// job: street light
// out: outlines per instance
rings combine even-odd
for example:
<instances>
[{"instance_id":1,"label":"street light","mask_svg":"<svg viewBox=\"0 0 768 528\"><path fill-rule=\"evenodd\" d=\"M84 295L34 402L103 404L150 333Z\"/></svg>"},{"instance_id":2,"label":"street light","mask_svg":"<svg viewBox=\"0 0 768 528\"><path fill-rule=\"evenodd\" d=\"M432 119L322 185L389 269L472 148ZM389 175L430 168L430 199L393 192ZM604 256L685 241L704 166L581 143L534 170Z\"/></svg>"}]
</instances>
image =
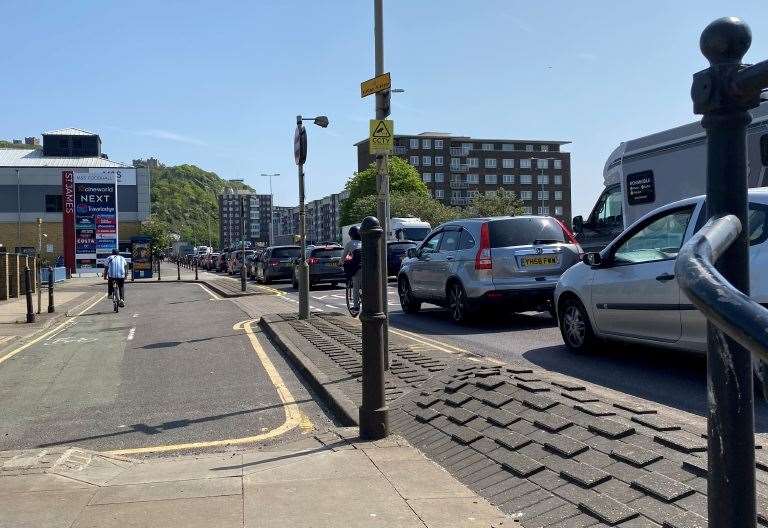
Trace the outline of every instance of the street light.
<instances>
[{"instance_id":1,"label":"street light","mask_svg":"<svg viewBox=\"0 0 768 528\"><path fill-rule=\"evenodd\" d=\"M306 260L306 211L305 204L304 165L307 155L307 143L306 130L303 125L303 121L312 121L320 127L325 128L330 124L327 116L319 116L312 118L304 118L300 115L296 116L296 127L294 137L294 152L295 162L298 166L299 194L299 233L301 244L301 251L298 264L299 276L299 319L307 319L309 315L309 272Z\"/></svg>"},{"instance_id":2,"label":"street light","mask_svg":"<svg viewBox=\"0 0 768 528\"><path fill-rule=\"evenodd\" d=\"M275 205L272 184L272 177L279 177L281 173L268 174L262 173L260 176L269 178L270 202L270 213L269 236L269 244L270 246L274 245L274 230L273 226L274 222L274 209ZM325 117L326 121L325 126L328 126L327 119Z\"/></svg>"}]
</instances>

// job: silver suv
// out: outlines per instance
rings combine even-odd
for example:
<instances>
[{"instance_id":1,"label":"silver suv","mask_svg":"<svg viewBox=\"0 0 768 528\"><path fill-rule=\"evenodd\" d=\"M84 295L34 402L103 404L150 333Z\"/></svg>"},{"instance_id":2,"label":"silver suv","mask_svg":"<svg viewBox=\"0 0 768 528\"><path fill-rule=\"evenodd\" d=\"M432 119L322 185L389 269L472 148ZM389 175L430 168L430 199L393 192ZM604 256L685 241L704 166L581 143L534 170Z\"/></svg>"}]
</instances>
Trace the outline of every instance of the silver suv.
<instances>
[{"instance_id":1,"label":"silver suv","mask_svg":"<svg viewBox=\"0 0 768 528\"><path fill-rule=\"evenodd\" d=\"M416 248L410 249L398 275L398 292L403 312L416 313L424 302L448 307L454 322L462 322L474 311L486 305L502 306L516 312L535 310L553 312L552 301L554 289L561 274L581 259L581 249L570 230L559 220L546 216L517 216L457 220L440 225Z\"/></svg>"}]
</instances>

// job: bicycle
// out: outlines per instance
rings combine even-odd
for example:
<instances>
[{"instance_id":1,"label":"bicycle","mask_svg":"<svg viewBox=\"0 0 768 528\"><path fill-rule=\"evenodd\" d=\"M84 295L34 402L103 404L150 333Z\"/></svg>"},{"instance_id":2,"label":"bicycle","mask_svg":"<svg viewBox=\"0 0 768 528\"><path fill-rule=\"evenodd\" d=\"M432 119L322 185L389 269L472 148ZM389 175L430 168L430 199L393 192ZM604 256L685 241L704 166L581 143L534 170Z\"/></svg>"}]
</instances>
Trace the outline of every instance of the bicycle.
<instances>
[{"instance_id":1,"label":"bicycle","mask_svg":"<svg viewBox=\"0 0 768 528\"><path fill-rule=\"evenodd\" d=\"M112 297L114 312L117 313L119 312L120 297L119 293L119 289L117 284L113 284L113 288Z\"/></svg>"}]
</instances>

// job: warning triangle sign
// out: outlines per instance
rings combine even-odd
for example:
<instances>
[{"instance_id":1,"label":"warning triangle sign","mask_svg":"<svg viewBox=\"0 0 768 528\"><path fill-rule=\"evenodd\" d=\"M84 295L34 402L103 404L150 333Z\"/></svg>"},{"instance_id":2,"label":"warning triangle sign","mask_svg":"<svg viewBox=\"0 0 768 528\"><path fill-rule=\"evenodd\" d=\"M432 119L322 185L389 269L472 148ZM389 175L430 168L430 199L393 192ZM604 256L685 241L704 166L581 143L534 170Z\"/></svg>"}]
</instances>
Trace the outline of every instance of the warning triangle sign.
<instances>
[{"instance_id":1,"label":"warning triangle sign","mask_svg":"<svg viewBox=\"0 0 768 528\"><path fill-rule=\"evenodd\" d=\"M388 130L384 121L379 121L371 137L387 138L391 137L391 132Z\"/></svg>"}]
</instances>

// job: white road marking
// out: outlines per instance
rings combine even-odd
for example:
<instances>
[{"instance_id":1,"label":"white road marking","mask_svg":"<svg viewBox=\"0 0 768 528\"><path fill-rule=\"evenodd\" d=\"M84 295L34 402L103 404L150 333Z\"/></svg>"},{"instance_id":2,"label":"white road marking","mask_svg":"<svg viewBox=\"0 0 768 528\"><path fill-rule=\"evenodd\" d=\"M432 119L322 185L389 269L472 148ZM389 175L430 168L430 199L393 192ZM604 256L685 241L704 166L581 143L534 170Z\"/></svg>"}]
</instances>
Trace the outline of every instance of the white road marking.
<instances>
[{"instance_id":1,"label":"white road marking","mask_svg":"<svg viewBox=\"0 0 768 528\"><path fill-rule=\"evenodd\" d=\"M136 327L131 327L128 334L127 339L129 341L133 340L135 336Z\"/></svg>"},{"instance_id":2,"label":"white road marking","mask_svg":"<svg viewBox=\"0 0 768 528\"><path fill-rule=\"evenodd\" d=\"M132 318L136 318L141 314L137 313L134 313L132 316Z\"/></svg>"},{"instance_id":3,"label":"white road marking","mask_svg":"<svg viewBox=\"0 0 768 528\"><path fill-rule=\"evenodd\" d=\"M332 309L336 309L340 307L332 305L326 304L325 305L325 306Z\"/></svg>"}]
</instances>

